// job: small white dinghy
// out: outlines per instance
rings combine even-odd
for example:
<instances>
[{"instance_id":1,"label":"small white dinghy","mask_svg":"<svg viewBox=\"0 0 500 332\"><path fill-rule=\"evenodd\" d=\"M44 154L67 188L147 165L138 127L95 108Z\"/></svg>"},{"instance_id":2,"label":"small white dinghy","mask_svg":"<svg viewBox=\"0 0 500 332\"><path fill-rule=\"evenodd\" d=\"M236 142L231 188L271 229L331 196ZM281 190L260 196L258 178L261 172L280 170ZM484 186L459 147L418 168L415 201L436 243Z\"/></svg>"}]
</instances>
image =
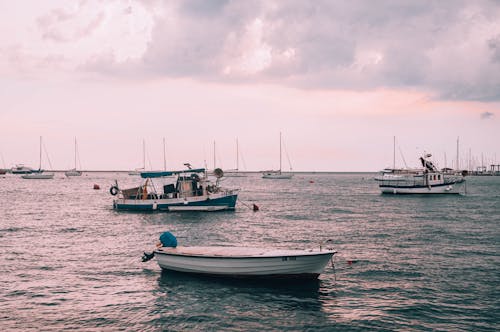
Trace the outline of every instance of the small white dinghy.
<instances>
[{"instance_id":1,"label":"small white dinghy","mask_svg":"<svg viewBox=\"0 0 500 332\"><path fill-rule=\"evenodd\" d=\"M171 270L179 272L216 276L247 278L289 278L293 279L302 278L316 279L321 274L336 252L334 250L321 248L308 250L290 250L267 248L216 246L195 246L191 247L177 246L175 238L171 233L167 232L160 237L161 246L151 254L143 256L143 262L155 256L160 267L165 270ZM171 237L166 242L162 237Z\"/></svg>"}]
</instances>

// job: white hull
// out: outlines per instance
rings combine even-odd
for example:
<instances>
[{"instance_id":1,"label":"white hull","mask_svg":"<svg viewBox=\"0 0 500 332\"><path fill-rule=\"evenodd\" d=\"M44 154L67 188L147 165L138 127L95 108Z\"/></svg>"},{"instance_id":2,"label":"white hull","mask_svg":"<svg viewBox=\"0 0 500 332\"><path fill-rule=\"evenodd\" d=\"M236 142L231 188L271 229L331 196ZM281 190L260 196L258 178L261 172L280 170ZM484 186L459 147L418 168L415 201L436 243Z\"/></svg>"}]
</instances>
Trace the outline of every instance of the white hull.
<instances>
[{"instance_id":1,"label":"white hull","mask_svg":"<svg viewBox=\"0 0 500 332\"><path fill-rule=\"evenodd\" d=\"M270 173L264 173L262 177L262 178L267 179L291 179L293 176L293 174L289 173L274 173L276 174Z\"/></svg>"},{"instance_id":2,"label":"white hull","mask_svg":"<svg viewBox=\"0 0 500 332\"><path fill-rule=\"evenodd\" d=\"M381 192L385 194L459 194L462 190L462 188L465 182L458 182L453 184L436 186L407 188L405 187L381 187Z\"/></svg>"},{"instance_id":3,"label":"white hull","mask_svg":"<svg viewBox=\"0 0 500 332\"><path fill-rule=\"evenodd\" d=\"M163 247L155 251L156 260L162 269L191 273L232 277L258 277L315 278L324 271L325 267L335 253L331 250L285 250L258 248L236 247L187 247L167 248Z\"/></svg>"},{"instance_id":4,"label":"white hull","mask_svg":"<svg viewBox=\"0 0 500 332\"><path fill-rule=\"evenodd\" d=\"M82 172L80 171L70 170L72 171L67 171L65 172L65 176L69 177L72 176L81 176L82 174Z\"/></svg>"},{"instance_id":5,"label":"white hull","mask_svg":"<svg viewBox=\"0 0 500 332\"><path fill-rule=\"evenodd\" d=\"M32 174L27 174L20 176L24 179L53 179L54 175L54 173L30 173Z\"/></svg>"}]
</instances>

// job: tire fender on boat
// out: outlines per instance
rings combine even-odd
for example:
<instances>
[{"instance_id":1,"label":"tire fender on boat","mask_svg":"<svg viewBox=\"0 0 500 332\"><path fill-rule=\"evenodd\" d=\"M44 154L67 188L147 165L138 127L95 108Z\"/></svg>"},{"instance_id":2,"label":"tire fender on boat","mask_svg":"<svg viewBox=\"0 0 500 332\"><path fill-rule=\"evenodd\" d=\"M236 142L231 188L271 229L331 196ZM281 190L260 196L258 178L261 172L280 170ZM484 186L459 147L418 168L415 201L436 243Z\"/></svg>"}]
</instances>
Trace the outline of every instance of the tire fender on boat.
<instances>
[{"instance_id":1,"label":"tire fender on boat","mask_svg":"<svg viewBox=\"0 0 500 332\"><path fill-rule=\"evenodd\" d=\"M118 194L119 190L120 189L116 186L111 186L109 191L111 195L115 196L116 195Z\"/></svg>"}]
</instances>

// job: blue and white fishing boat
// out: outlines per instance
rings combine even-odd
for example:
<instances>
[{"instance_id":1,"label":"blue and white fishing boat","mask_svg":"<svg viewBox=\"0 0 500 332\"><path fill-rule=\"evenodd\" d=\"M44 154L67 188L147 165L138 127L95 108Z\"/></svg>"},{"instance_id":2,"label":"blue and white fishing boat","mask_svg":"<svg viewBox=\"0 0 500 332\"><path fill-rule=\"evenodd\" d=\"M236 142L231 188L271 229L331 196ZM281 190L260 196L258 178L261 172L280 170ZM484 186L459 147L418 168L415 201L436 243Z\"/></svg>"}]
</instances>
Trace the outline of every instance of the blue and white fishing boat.
<instances>
[{"instance_id":1,"label":"blue and white fishing boat","mask_svg":"<svg viewBox=\"0 0 500 332\"><path fill-rule=\"evenodd\" d=\"M216 178L215 184L210 180L204 168L195 169L191 169L189 164L185 164L189 169L178 171L159 171L143 172L139 175L146 180L138 187L126 189L120 189L117 182L110 189L111 194L117 196L113 203L113 207L117 210L142 211L209 211L234 210L238 195L239 189L230 189L222 188L219 184L219 180L223 175L222 170L218 169L214 170L214 174ZM171 176L175 176L174 183L161 184L153 183L170 178L170 183L172 180Z\"/></svg>"},{"instance_id":2,"label":"blue and white fishing boat","mask_svg":"<svg viewBox=\"0 0 500 332\"><path fill-rule=\"evenodd\" d=\"M379 176L375 177L383 194L459 194L465 183L465 179L463 174L440 171L429 159L432 154L427 154L420 158L423 168L407 169L398 169L394 168L388 169L384 169Z\"/></svg>"}]
</instances>

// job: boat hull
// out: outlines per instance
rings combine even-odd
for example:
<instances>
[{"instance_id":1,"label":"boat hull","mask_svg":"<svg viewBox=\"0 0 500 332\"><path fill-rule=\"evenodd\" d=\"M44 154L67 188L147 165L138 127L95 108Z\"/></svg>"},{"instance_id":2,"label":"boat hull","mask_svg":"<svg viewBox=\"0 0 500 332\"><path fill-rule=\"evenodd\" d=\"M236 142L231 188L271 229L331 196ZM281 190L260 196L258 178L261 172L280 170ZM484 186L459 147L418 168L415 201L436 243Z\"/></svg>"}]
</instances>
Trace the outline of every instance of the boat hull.
<instances>
[{"instance_id":1,"label":"boat hull","mask_svg":"<svg viewBox=\"0 0 500 332\"><path fill-rule=\"evenodd\" d=\"M460 181L462 182L457 182L445 184L426 186L409 186L387 185L380 185L381 192L384 194L460 194L465 183L465 181Z\"/></svg>"},{"instance_id":2,"label":"boat hull","mask_svg":"<svg viewBox=\"0 0 500 332\"><path fill-rule=\"evenodd\" d=\"M72 176L81 176L82 174L82 172L80 171L70 170L72 171L67 171L65 172L65 176L69 177Z\"/></svg>"},{"instance_id":3,"label":"boat hull","mask_svg":"<svg viewBox=\"0 0 500 332\"><path fill-rule=\"evenodd\" d=\"M40 173L30 173L32 174L27 174L20 176L24 179L53 179L54 175L53 173L46 174Z\"/></svg>"},{"instance_id":4,"label":"boat hull","mask_svg":"<svg viewBox=\"0 0 500 332\"><path fill-rule=\"evenodd\" d=\"M154 252L160 267L165 270L171 270L180 272L216 276L244 278L316 278L323 272L325 267L331 259L335 252L330 250L316 251L294 250L277 250L265 251L267 249L235 247L180 247L176 248L162 248ZM241 255L233 254L240 251Z\"/></svg>"},{"instance_id":5,"label":"boat hull","mask_svg":"<svg viewBox=\"0 0 500 332\"><path fill-rule=\"evenodd\" d=\"M116 210L129 211L210 211L233 210L235 209L237 198L237 194L227 194L222 193L218 194L180 198L138 199L118 199L114 200L114 207Z\"/></svg>"},{"instance_id":6,"label":"boat hull","mask_svg":"<svg viewBox=\"0 0 500 332\"><path fill-rule=\"evenodd\" d=\"M263 174L262 177L264 179L291 179L293 176L293 174L290 174L283 173L279 174Z\"/></svg>"}]
</instances>

